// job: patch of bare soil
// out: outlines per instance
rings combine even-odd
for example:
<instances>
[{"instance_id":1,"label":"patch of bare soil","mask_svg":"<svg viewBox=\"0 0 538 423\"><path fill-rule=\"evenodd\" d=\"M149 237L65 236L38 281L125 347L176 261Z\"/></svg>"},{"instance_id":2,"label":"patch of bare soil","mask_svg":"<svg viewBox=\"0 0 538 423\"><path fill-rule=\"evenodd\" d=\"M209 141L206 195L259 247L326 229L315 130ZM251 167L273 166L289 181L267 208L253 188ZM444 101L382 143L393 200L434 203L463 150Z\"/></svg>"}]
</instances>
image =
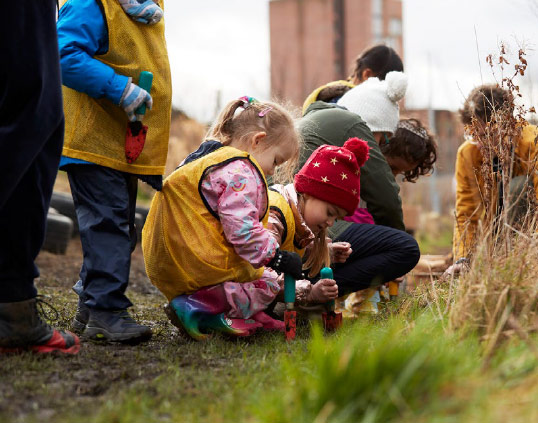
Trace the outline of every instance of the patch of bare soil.
<instances>
[{"instance_id":1,"label":"patch of bare soil","mask_svg":"<svg viewBox=\"0 0 538 423\"><path fill-rule=\"evenodd\" d=\"M141 248L139 244L133 253L129 286L127 294L135 306L130 311L135 319L152 327L154 335L149 342L135 346L116 344L103 344L81 339L82 345L80 353L73 357L39 357L29 353L0 357L0 421L19 422L33 421L54 422L59 414L63 415L70 414L69 409L75 415L84 415L84 410L95 412L104 402L116 395L119 391L138 384L143 385L161 374L166 368L162 358L172 349L179 334L168 322L161 307L166 300L150 283L145 272ZM56 255L43 251L36 260L41 275L36 284L40 294L46 295L46 299L58 312L57 320L52 325L58 328L67 330L74 315L78 298L70 288L76 282L82 261L81 245L79 239L73 239L65 255Z\"/></svg>"}]
</instances>

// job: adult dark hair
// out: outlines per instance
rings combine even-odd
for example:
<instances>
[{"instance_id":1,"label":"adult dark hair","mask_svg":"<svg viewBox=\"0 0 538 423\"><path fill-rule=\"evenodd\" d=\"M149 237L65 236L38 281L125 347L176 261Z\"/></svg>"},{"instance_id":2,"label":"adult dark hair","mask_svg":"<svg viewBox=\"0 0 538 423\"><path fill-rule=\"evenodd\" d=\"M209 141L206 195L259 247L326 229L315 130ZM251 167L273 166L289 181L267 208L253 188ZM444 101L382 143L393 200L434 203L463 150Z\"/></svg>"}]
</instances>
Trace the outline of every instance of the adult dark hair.
<instances>
[{"instance_id":1,"label":"adult dark hair","mask_svg":"<svg viewBox=\"0 0 538 423\"><path fill-rule=\"evenodd\" d=\"M497 84L484 84L473 89L470 93L465 101L462 109L460 109L460 114L463 124L467 125L471 124L474 117L485 123L489 122L493 114L505 107L513 107L512 94L507 90L502 88Z\"/></svg>"},{"instance_id":2,"label":"adult dark hair","mask_svg":"<svg viewBox=\"0 0 538 423\"><path fill-rule=\"evenodd\" d=\"M433 166L437 158L437 148L433 137L421 123L418 119L404 119L400 121L394 134L387 143L382 143L380 146L382 152L385 157L400 157L404 159L409 163L418 163L415 168L404 173L404 181L415 182L419 177L433 172Z\"/></svg>"},{"instance_id":3,"label":"adult dark hair","mask_svg":"<svg viewBox=\"0 0 538 423\"><path fill-rule=\"evenodd\" d=\"M398 71L403 72L403 63L401 59L394 49L385 45L377 45L366 50L357 57L355 63L355 67L352 74L349 79L350 79L357 83L363 82L366 78L362 75L365 70L369 69L372 72L366 77L376 77L383 81L387 73L393 71Z\"/></svg>"}]
</instances>

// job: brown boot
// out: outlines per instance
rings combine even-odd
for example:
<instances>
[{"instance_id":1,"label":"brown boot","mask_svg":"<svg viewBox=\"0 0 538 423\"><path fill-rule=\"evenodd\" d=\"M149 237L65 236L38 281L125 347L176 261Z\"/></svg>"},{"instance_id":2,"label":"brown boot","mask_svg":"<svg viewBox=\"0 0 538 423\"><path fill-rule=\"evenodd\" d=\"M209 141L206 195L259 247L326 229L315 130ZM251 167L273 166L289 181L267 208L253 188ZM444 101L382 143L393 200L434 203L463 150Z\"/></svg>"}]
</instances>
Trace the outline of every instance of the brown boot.
<instances>
[{"instance_id":1,"label":"brown boot","mask_svg":"<svg viewBox=\"0 0 538 423\"><path fill-rule=\"evenodd\" d=\"M67 354L74 354L78 353L80 346L78 337L70 332L58 331L51 327L40 318L37 308L37 302L41 300L34 298L28 300L10 303L0 303L0 353L11 353L25 351L32 351L38 353L46 353L57 352Z\"/></svg>"}]
</instances>

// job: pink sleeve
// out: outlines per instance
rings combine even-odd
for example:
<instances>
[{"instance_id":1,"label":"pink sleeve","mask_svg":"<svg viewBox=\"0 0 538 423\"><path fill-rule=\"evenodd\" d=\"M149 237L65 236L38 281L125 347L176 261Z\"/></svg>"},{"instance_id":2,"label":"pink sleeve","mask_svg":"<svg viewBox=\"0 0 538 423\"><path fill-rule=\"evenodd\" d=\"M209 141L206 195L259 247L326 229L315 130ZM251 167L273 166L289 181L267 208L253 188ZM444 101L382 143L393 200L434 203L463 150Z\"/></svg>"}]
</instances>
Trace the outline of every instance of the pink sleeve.
<instances>
[{"instance_id":1,"label":"pink sleeve","mask_svg":"<svg viewBox=\"0 0 538 423\"><path fill-rule=\"evenodd\" d=\"M218 214L226 239L232 244L237 254L257 268L261 267L271 260L278 246L277 242L272 234L266 230L260 220L260 213L267 208L267 200L266 187L256 169L247 160L235 160L214 170L205 178L202 184L202 191L211 208Z\"/></svg>"}]
</instances>

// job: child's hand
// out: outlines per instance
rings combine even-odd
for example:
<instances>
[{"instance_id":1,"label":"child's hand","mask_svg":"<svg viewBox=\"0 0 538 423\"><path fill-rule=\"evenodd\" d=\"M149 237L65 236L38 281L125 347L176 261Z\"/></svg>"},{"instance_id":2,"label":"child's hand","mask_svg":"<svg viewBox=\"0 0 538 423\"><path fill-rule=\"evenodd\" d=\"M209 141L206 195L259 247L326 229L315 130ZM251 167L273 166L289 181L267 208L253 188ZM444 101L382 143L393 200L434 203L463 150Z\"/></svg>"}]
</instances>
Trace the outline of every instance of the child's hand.
<instances>
[{"instance_id":1,"label":"child's hand","mask_svg":"<svg viewBox=\"0 0 538 423\"><path fill-rule=\"evenodd\" d=\"M334 279L320 279L317 283L313 285L310 293L307 297L307 302L319 303L323 303L338 297L338 287Z\"/></svg>"},{"instance_id":2,"label":"child's hand","mask_svg":"<svg viewBox=\"0 0 538 423\"><path fill-rule=\"evenodd\" d=\"M470 270L470 260L466 257L462 257L456 261L447 269L445 271L441 277L443 279L453 278L458 275L462 273Z\"/></svg>"},{"instance_id":3,"label":"child's hand","mask_svg":"<svg viewBox=\"0 0 538 423\"><path fill-rule=\"evenodd\" d=\"M299 254L292 252L277 249L276 253L272 260L266 265L279 273L286 273L290 274L293 278L297 280L302 279L303 276L302 271L302 260Z\"/></svg>"},{"instance_id":4,"label":"child's hand","mask_svg":"<svg viewBox=\"0 0 538 423\"><path fill-rule=\"evenodd\" d=\"M328 248L329 247L331 262L336 263L344 263L351 254L352 252L351 245L346 242L334 242L329 244Z\"/></svg>"},{"instance_id":5,"label":"child's hand","mask_svg":"<svg viewBox=\"0 0 538 423\"><path fill-rule=\"evenodd\" d=\"M137 118L135 114L135 110L141 105L145 102L148 109L152 108L153 101L151 95L145 90L133 83L129 82L126 87L120 101L120 106L124 109L127 114L130 121L133 122L137 120Z\"/></svg>"}]
</instances>

